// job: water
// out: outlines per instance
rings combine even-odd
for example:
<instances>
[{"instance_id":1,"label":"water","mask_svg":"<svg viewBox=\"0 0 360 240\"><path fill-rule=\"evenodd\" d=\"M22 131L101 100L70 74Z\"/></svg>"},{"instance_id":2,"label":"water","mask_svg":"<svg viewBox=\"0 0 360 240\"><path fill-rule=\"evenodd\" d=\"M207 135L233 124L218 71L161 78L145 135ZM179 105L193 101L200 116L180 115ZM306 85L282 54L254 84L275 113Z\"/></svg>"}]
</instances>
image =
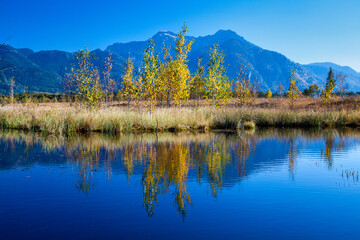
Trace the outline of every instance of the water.
<instances>
[{"instance_id":1,"label":"water","mask_svg":"<svg viewBox=\"0 0 360 240\"><path fill-rule=\"evenodd\" d=\"M325 131L315 132L295 130L263 130L255 132L236 133L184 134L149 134L127 135L115 137L97 135L77 136L69 139L14 132L0 133L0 239L12 239L231 239L360 239L360 187L359 183L360 155L360 133L353 131Z\"/></svg>"}]
</instances>

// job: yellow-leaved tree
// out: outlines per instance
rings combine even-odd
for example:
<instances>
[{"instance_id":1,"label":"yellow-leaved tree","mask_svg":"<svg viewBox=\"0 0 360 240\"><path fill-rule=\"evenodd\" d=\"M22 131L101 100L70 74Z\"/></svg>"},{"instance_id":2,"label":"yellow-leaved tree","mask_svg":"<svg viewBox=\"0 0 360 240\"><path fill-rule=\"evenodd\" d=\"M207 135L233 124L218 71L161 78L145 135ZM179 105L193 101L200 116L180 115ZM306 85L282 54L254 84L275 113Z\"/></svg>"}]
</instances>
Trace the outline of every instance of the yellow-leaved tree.
<instances>
[{"instance_id":1,"label":"yellow-leaved tree","mask_svg":"<svg viewBox=\"0 0 360 240\"><path fill-rule=\"evenodd\" d=\"M110 52L109 54L105 59L103 74L103 86L105 98L105 102L108 107L110 101L111 102L112 102L114 95L115 85L115 81L111 76L111 71L113 67L112 60L112 55Z\"/></svg>"},{"instance_id":2,"label":"yellow-leaved tree","mask_svg":"<svg viewBox=\"0 0 360 240\"><path fill-rule=\"evenodd\" d=\"M103 96L103 92L101 86L99 73L96 67L95 68L90 60L91 55L90 51L86 47L86 49L78 51L75 58L76 64L72 70L72 78L74 81L75 86L78 97L81 103L83 103L88 107L92 109L100 107L100 103Z\"/></svg>"},{"instance_id":3,"label":"yellow-leaved tree","mask_svg":"<svg viewBox=\"0 0 360 240\"><path fill-rule=\"evenodd\" d=\"M127 101L127 105L129 109L131 101L135 99L136 87L133 74L134 70L134 66L131 60L130 54L129 56L124 70L126 72L125 73L123 77L122 88L121 90L123 98Z\"/></svg>"},{"instance_id":4,"label":"yellow-leaved tree","mask_svg":"<svg viewBox=\"0 0 360 240\"><path fill-rule=\"evenodd\" d=\"M324 91L323 92L324 97L325 95L325 100L329 105L330 100L335 94L334 89L336 84L336 80L334 76L334 72L333 72L332 68L330 68L326 82Z\"/></svg>"},{"instance_id":5,"label":"yellow-leaved tree","mask_svg":"<svg viewBox=\"0 0 360 240\"><path fill-rule=\"evenodd\" d=\"M226 75L225 76L226 68L223 66L225 54L219 50L219 46L216 42L211 49L209 53L210 59L207 70L207 76L205 80L205 89L206 95L209 100L214 107L224 104L228 101L231 96L231 84Z\"/></svg>"},{"instance_id":6,"label":"yellow-leaved tree","mask_svg":"<svg viewBox=\"0 0 360 240\"><path fill-rule=\"evenodd\" d=\"M166 102L168 107L170 107L172 98L172 93L171 88L172 84L174 81L174 72L172 69L174 65L168 48L164 47L163 50L163 62L160 64L159 69L158 91L158 100L159 100L162 107L164 106L164 102Z\"/></svg>"},{"instance_id":7,"label":"yellow-leaved tree","mask_svg":"<svg viewBox=\"0 0 360 240\"><path fill-rule=\"evenodd\" d=\"M143 91L143 95L150 110L150 114L152 112L157 102L158 93L159 77L159 67L158 54L156 54L154 49L155 45L154 41L150 38L148 45L148 47L144 50L144 54L142 70L142 76L141 76Z\"/></svg>"},{"instance_id":8,"label":"yellow-leaved tree","mask_svg":"<svg viewBox=\"0 0 360 240\"><path fill-rule=\"evenodd\" d=\"M246 106L249 102L252 96L252 85L250 81L250 76L248 70L248 66L246 65L240 67L240 72L239 72L237 81L234 84L234 95L237 102L240 106Z\"/></svg>"},{"instance_id":9,"label":"yellow-leaved tree","mask_svg":"<svg viewBox=\"0 0 360 240\"><path fill-rule=\"evenodd\" d=\"M198 64L195 75L192 82L191 89L190 94L191 92L191 97L196 100L196 105L199 106L199 102L205 95L205 67L201 65L202 59L202 57L198 58Z\"/></svg>"},{"instance_id":10,"label":"yellow-leaved tree","mask_svg":"<svg viewBox=\"0 0 360 240\"><path fill-rule=\"evenodd\" d=\"M173 62L174 66L173 68L174 74L172 85L171 83L172 89L172 94L174 102L177 103L180 108L181 106L181 102L188 100L190 94L191 78L187 63L188 62L187 58L194 40L187 41L185 36L188 31L188 29L185 24L179 32L175 41L175 49L176 56Z\"/></svg>"},{"instance_id":11,"label":"yellow-leaved tree","mask_svg":"<svg viewBox=\"0 0 360 240\"><path fill-rule=\"evenodd\" d=\"M270 89L268 89L268 90L265 94L265 98L271 98L272 97L272 93Z\"/></svg>"},{"instance_id":12,"label":"yellow-leaved tree","mask_svg":"<svg viewBox=\"0 0 360 240\"><path fill-rule=\"evenodd\" d=\"M297 84L296 71L295 69L292 69L291 74L289 78L289 89L287 93L287 98L291 99L290 100L290 108L293 108L295 100L296 99L299 97L300 97L301 93L299 89L298 88Z\"/></svg>"}]
</instances>

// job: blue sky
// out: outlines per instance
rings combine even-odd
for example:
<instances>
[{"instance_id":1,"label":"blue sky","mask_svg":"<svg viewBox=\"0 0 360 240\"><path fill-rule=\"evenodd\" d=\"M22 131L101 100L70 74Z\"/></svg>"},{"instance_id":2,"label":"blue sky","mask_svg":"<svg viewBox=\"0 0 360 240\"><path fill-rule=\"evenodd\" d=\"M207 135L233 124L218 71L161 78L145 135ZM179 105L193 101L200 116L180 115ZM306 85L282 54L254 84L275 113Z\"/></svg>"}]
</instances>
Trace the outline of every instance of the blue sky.
<instances>
[{"instance_id":1,"label":"blue sky","mask_svg":"<svg viewBox=\"0 0 360 240\"><path fill-rule=\"evenodd\" d=\"M216 1L212 0L152 1L136 0L128 1L104 0L98 1L86 0L1 0L0 17L1 25L0 40L5 40L11 37L8 43L15 47L27 47L36 50L56 49L70 51L75 51L88 45L89 49L104 48L108 45L117 42L125 42L133 40L145 40L160 30L168 30L177 32L185 22L189 25L189 35L198 36L212 34L221 29L232 29L249 41L264 48L280 52L296 62L304 63L329 61L344 65L348 65L360 72L360 0L228 0Z\"/></svg>"}]
</instances>

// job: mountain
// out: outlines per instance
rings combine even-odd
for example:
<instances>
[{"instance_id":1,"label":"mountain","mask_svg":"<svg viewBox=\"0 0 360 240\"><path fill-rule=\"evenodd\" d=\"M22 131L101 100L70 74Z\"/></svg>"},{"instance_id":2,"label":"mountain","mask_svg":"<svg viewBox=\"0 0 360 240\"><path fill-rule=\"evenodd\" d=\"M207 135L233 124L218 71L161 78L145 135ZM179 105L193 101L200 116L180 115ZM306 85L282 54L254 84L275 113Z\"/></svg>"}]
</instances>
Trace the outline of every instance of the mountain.
<instances>
[{"instance_id":1,"label":"mountain","mask_svg":"<svg viewBox=\"0 0 360 240\"><path fill-rule=\"evenodd\" d=\"M335 72L341 72L347 75L347 81L348 89L354 91L360 91L360 74L349 67L342 67L332 63L317 63L306 65L301 65L292 61L283 55L273 51L266 50L247 41L242 37L230 30L221 30L212 35L197 37L187 37L187 40L194 40L188 60L189 68L192 73L195 71L198 57L203 57L203 64L205 65L209 62L208 52L210 47L215 43L219 43L219 47L226 55L225 59L225 64L229 78L235 81L241 65L248 65L252 78L256 78L261 86L261 90L267 90L269 87L273 92L277 91L278 85L281 82L286 88L288 85L288 78L292 69L296 67L300 89L303 89L313 83L323 85L326 79L326 75L330 67L334 68ZM23 91L26 85L30 91L54 92L62 91L62 80L66 72L72 67L73 63L74 53L54 50L52 51L43 51L35 52L30 49L18 49L7 46L0 50L0 57L6 57L0 63L0 67L9 64L14 65L13 69L0 72L0 93L7 93L9 88L9 83L11 76L15 76L16 86L16 91ZM137 73L140 69L143 57L143 51L147 45L147 41L134 41L126 43L115 43L107 47L104 51L99 49L92 51L95 57L94 64L102 71L104 59L111 53L113 61L113 66L112 75L120 84L127 57L130 55L134 63ZM178 34L168 31L160 31L152 37L155 43L155 51L160 53L160 60L164 59L161 54L163 47L170 48L170 53L174 56L174 41Z\"/></svg>"},{"instance_id":2,"label":"mountain","mask_svg":"<svg viewBox=\"0 0 360 240\"><path fill-rule=\"evenodd\" d=\"M207 64L209 60L208 53L210 47L217 42L226 55L225 60L225 66L227 66L227 74L231 80L236 80L240 67L240 62L244 65L248 65L252 75L252 77L256 77L260 84L262 91L270 88L275 92L280 81L284 86L288 86L288 78L292 68L296 68L298 73L299 83L301 89L309 85L308 82L317 82L319 80L310 74L299 64L293 62L281 54L271 51L265 50L247 41L242 37L230 30L221 30L214 34L202 37L187 37L187 40L195 40L189 55L189 67L192 73L195 71L197 64L197 59L203 56L203 64ZM143 55L143 50L147 45L147 41L138 42L120 43L116 43L109 46L104 50L125 57L129 57L129 52L136 66L140 66ZM169 31L161 31L152 37L155 43L155 50L159 53L164 46L174 49L174 40L177 35ZM162 59L161 54L159 59Z\"/></svg>"},{"instance_id":3,"label":"mountain","mask_svg":"<svg viewBox=\"0 0 360 240\"><path fill-rule=\"evenodd\" d=\"M0 72L0 93L4 93L8 92L11 77L14 76L16 83L15 87L15 91L23 91L27 87L32 91L36 91L53 92L58 91L61 87L62 77L53 71L49 71L39 66L30 59L35 53L29 49L16 49L6 45L1 48L0 54L0 58L3 58L0 66L11 66L11 69Z\"/></svg>"},{"instance_id":4,"label":"mountain","mask_svg":"<svg viewBox=\"0 0 360 240\"><path fill-rule=\"evenodd\" d=\"M6 94L9 92L11 76L14 76L15 80L15 92L23 92L26 88L32 92L47 92L51 93L60 92L64 90L63 80L66 72L69 72L74 63L75 54L63 51L51 50L53 51L44 51L34 52L29 49L16 49L10 46L4 46L0 52L0 58L3 58L0 64L0 69L4 66L11 66L11 68L4 71L0 71L0 94ZM113 61L114 59L112 74L116 79L120 79L123 73L123 69L125 65L125 59L117 55L112 56ZM101 72L103 69L103 64L105 60L109 55L109 52L105 52L99 49L92 51L94 58L94 63Z\"/></svg>"},{"instance_id":5,"label":"mountain","mask_svg":"<svg viewBox=\"0 0 360 240\"><path fill-rule=\"evenodd\" d=\"M355 71L355 70L347 66L341 66L333 63L327 62L323 62L325 63L314 63L306 65L303 65L306 70L318 78L319 82L323 85L325 82L330 68L332 68L333 69L335 73L341 73L345 75L346 77L346 84L347 90L359 91L360 87L360 73Z\"/></svg>"}]
</instances>

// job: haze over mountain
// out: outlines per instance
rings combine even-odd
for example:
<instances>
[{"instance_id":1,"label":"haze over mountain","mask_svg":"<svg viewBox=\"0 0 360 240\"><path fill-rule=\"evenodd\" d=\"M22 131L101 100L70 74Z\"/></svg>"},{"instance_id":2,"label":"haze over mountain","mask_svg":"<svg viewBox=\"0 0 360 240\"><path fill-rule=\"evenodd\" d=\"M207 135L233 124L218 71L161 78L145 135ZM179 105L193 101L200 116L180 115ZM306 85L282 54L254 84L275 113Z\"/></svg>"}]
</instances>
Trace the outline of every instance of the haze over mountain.
<instances>
[{"instance_id":1,"label":"haze over mountain","mask_svg":"<svg viewBox=\"0 0 360 240\"><path fill-rule=\"evenodd\" d=\"M261 90L265 90L269 88L276 93L280 81L286 88L288 85L288 78L292 69L296 67L299 87L303 89L313 83L321 85L324 85L330 66L337 72L341 72L347 76L346 83L349 91L360 91L360 74L349 67L342 67L332 63L317 63L306 65L297 64L278 52L266 50L249 42L234 32L229 30L220 30L216 34L200 37L187 37L188 40L195 40L189 55L189 69L194 73L197 63L197 59L202 56L204 65L208 63L208 54L209 48L218 41L220 49L226 54L225 61L229 78L235 81L241 65L248 65L250 70L252 79L256 78L260 85ZM65 74L71 67L73 63L74 53L54 50L50 51L43 51L35 52L30 49L17 49L10 46L6 46L0 50L0 57L6 57L0 62L0 66L13 65L12 69L0 72L0 93L8 93L9 89L10 78L14 75L16 83L15 90L19 92L28 87L29 91L50 92L61 92L63 88L62 80ZM105 57L112 53L113 65L112 75L120 85L124 67L127 57L130 55L134 62L136 71L140 70L143 55L143 51L147 45L147 41L134 41L126 43L115 43L107 47L104 51L99 49L92 51L96 58L94 62L97 67L102 70ZM155 50L160 53L163 48L166 47L173 49L176 34L168 31L160 31L152 37L155 43Z\"/></svg>"}]
</instances>

